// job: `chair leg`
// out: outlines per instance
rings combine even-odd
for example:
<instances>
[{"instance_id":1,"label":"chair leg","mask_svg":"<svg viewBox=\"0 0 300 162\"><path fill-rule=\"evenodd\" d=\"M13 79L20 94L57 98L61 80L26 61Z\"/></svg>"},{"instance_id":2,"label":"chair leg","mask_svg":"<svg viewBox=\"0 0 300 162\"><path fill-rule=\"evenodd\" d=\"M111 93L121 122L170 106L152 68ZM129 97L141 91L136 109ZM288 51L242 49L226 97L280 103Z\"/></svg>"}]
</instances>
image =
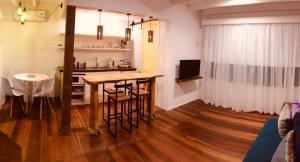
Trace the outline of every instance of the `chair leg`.
<instances>
[{"instance_id":1,"label":"chair leg","mask_svg":"<svg viewBox=\"0 0 300 162\"><path fill-rule=\"evenodd\" d=\"M140 98L143 99L141 101L142 107L141 105L142 111L142 117L144 117L144 108L145 104L144 106L145 99L144 101L144 95Z\"/></svg>"},{"instance_id":2,"label":"chair leg","mask_svg":"<svg viewBox=\"0 0 300 162\"><path fill-rule=\"evenodd\" d=\"M51 112L54 113L54 112L49 99L47 96L46 99L49 105Z\"/></svg>"},{"instance_id":3,"label":"chair leg","mask_svg":"<svg viewBox=\"0 0 300 162\"><path fill-rule=\"evenodd\" d=\"M40 119L42 119L42 112L43 102L43 98L40 98Z\"/></svg>"},{"instance_id":4,"label":"chair leg","mask_svg":"<svg viewBox=\"0 0 300 162\"><path fill-rule=\"evenodd\" d=\"M26 114L28 114L29 106L29 101L26 102L26 107L25 108Z\"/></svg>"},{"instance_id":5,"label":"chair leg","mask_svg":"<svg viewBox=\"0 0 300 162\"><path fill-rule=\"evenodd\" d=\"M139 112L140 114L139 110L138 101L139 99L138 98L140 97L136 96L136 117L137 115L136 119L137 117L136 122L136 128L140 127L139 126Z\"/></svg>"},{"instance_id":6,"label":"chair leg","mask_svg":"<svg viewBox=\"0 0 300 162\"><path fill-rule=\"evenodd\" d=\"M108 95L108 106L107 119L107 127L109 131L110 129L110 98Z\"/></svg>"},{"instance_id":7,"label":"chair leg","mask_svg":"<svg viewBox=\"0 0 300 162\"><path fill-rule=\"evenodd\" d=\"M121 122L120 120L121 124L120 122L122 129L123 127L123 114L124 112L123 101L121 101Z\"/></svg>"},{"instance_id":8,"label":"chair leg","mask_svg":"<svg viewBox=\"0 0 300 162\"><path fill-rule=\"evenodd\" d=\"M10 107L11 105L10 114L10 118L12 118L13 104L13 97L11 97L10 100Z\"/></svg>"},{"instance_id":9,"label":"chair leg","mask_svg":"<svg viewBox=\"0 0 300 162\"><path fill-rule=\"evenodd\" d=\"M117 100L115 100L115 108L114 112L115 120L115 132L114 136L116 139L117 133L117 120L118 122L117 115Z\"/></svg>"},{"instance_id":10,"label":"chair leg","mask_svg":"<svg viewBox=\"0 0 300 162\"><path fill-rule=\"evenodd\" d=\"M130 134L132 131L132 117L133 119L132 115L133 117L132 106L132 100L128 100L128 110L130 106Z\"/></svg>"},{"instance_id":11,"label":"chair leg","mask_svg":"<svg viewBox=\"0 0 300 162\"><path fill-rule=\"evenodd\" d=\"M102 117L103 121L107 122L105 118L105 113L104 115L105 111L104 112L105 104L105 93L104 89L105 89L104 83L103 82L103 86L102 89L103 87L102 92Z\"/></svg>"},{"instance_id":12,"label":"chair leg","mask_svg":"<svg viewBox=\"0 0 300 162\"><path fill-rule=\"evenodd\" d=\"M150 126L151 120L151 97L149 94L147 97L147 104L148 118L148 123Z\"/></svg>"},{"instance_id":13,"label":"chair leg","mask_svg":"<svg viewBox=\"0 0 300 162\"><path fill-rule=\"evenodd\" d=\"M25 109L22 101L20 97L18 100L21 106L24 113L25 113Z\"/></svg>"}]
</instances>

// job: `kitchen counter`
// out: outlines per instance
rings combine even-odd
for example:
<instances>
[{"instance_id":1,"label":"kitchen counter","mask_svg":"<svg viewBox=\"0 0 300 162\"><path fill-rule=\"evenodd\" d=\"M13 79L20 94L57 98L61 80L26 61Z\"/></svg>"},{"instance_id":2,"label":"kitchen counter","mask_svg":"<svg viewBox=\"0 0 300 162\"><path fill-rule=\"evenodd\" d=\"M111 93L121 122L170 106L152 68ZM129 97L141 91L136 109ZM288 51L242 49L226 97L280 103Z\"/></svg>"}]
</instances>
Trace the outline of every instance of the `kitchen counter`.
<instances>
[{"instance_id":1,"label":"kitchen counter","mask_svg":"<svg viewBox=\"0 0 300 162\"><path fill-rule=\"evenodd\" d=\"M73 69L73 72L103 72L118 71L136 71L136 68L128 67L130 68L119 68L121 67L116 68L102 67L97 68L89 67L85 68L87 69ZM64 70L64 68L60 66L59 65L58 70L61 72L65 71Z\"/></svg>"}]
</instances>

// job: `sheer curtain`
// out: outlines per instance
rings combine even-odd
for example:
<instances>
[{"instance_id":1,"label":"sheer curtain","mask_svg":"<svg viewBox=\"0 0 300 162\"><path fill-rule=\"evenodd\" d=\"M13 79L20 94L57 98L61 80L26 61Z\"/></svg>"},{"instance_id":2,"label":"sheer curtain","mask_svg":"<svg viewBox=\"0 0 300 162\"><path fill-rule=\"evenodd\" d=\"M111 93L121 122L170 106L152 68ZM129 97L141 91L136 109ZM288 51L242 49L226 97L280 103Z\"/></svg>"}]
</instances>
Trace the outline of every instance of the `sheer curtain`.
<instances>
[{"instance_id":1,"label":"sheer curtain","mask_svg":"<svg viewBox=\"0 0 300 162\"><path fill-rule=\"evenodd\" d=\"M256 111L274 114L280 112L283 101L300 100L300 24L243 24L241 25L212 25L203 27L203 43L201 65L201 74L204 78L200 86L199 97L206 103L210 103L217 106L230 107L237 111Z\"/></svg>"},{"instance_id":2,"label":"sheer curtain","mask_svg":"<svg viewBox=\"0 0 300 162\"><path fill-rule=\"evenodd\" d=\"M0 35L0 77L3 77L3 71L2 69L3 63L2 59L3 61L2 45L1 38L1 32ZM2 108L2 104L3 104L5 100L4 95L2 91L2 87L1 78L0 80L0 109ZM0 23L0 33L1 31L1 21Z\"/></svg>"}]
</instances>

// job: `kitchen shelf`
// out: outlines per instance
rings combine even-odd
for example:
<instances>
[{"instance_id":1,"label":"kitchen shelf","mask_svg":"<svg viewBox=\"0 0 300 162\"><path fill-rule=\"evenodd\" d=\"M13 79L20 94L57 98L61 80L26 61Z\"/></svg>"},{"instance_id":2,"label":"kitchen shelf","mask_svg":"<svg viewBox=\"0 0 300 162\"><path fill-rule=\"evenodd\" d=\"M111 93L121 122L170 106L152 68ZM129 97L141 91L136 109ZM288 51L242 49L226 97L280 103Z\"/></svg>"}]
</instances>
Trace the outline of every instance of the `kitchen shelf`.
<instances>
[{"instance_id":1,"label":"kitchen shelf","mask_svg":"<svg viewBox=\"0 0 300 162\"><path fill-rule=\"evenodd\" d=\"M127 51L131 51L131 49L117 48L74 48L74 50L78 50L91 51L121 51L119 52ZM59 49L65 49L63 47L59 47Z\"/></svg>"}]
</instances>

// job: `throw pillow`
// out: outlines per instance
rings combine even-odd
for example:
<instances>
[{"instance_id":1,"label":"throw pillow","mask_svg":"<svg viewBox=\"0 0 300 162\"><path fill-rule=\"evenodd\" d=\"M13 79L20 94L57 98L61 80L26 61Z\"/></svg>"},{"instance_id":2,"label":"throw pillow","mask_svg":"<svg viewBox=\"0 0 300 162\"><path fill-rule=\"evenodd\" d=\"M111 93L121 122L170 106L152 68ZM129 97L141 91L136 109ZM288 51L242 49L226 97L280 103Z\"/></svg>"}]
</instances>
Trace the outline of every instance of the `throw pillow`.
<instances>
[{"instance_id":1,"label":"throw pillow","mask_svg":"<svg viewBox=\"0 0 300 162\"><path fill-rule=\"evenodd\" d=\"M287 104L285 104L282 109L279 115L278 124L278 131L281 138L284 138L287 133L291 130L293 129L293 122L291 116L290 106Z\"/></svg>"},{"instance_id":2,"label":"throw pillow","mask_svg":"<svg viewBox=\"0 0 300 162\"><path fill-rule=\"evenodd\" d=\"M299 112L300 108L299 103L298 101L294 101L292 102L291 111L291 117L293 118L296 113Z\"/></svg>"},{"instance_id":3,"label":"throw pillow","mask_svg":"<svg viewBox=\"0 0 300 162\"><path fill-rule=\"evenodd\" d=\"M295 145L296 157L296 161L299 162L300 160L300 113L298 112L297 112L294 117L293 119L294 125L295 136L294 139Z\"/></svg>"},{"instance_id":4,"label":"throw pillow","mask_svg":"<svg viewBox=\"0 0 300 162\"><path fill-rule=\"evenodd\" d=\"M295 160L294 140L294 130L290 130L292 131L289 131L287 135L286 135L278 146L274 154L273 155L271 162L294 162Z\"/></svg>"}]
</instances>

